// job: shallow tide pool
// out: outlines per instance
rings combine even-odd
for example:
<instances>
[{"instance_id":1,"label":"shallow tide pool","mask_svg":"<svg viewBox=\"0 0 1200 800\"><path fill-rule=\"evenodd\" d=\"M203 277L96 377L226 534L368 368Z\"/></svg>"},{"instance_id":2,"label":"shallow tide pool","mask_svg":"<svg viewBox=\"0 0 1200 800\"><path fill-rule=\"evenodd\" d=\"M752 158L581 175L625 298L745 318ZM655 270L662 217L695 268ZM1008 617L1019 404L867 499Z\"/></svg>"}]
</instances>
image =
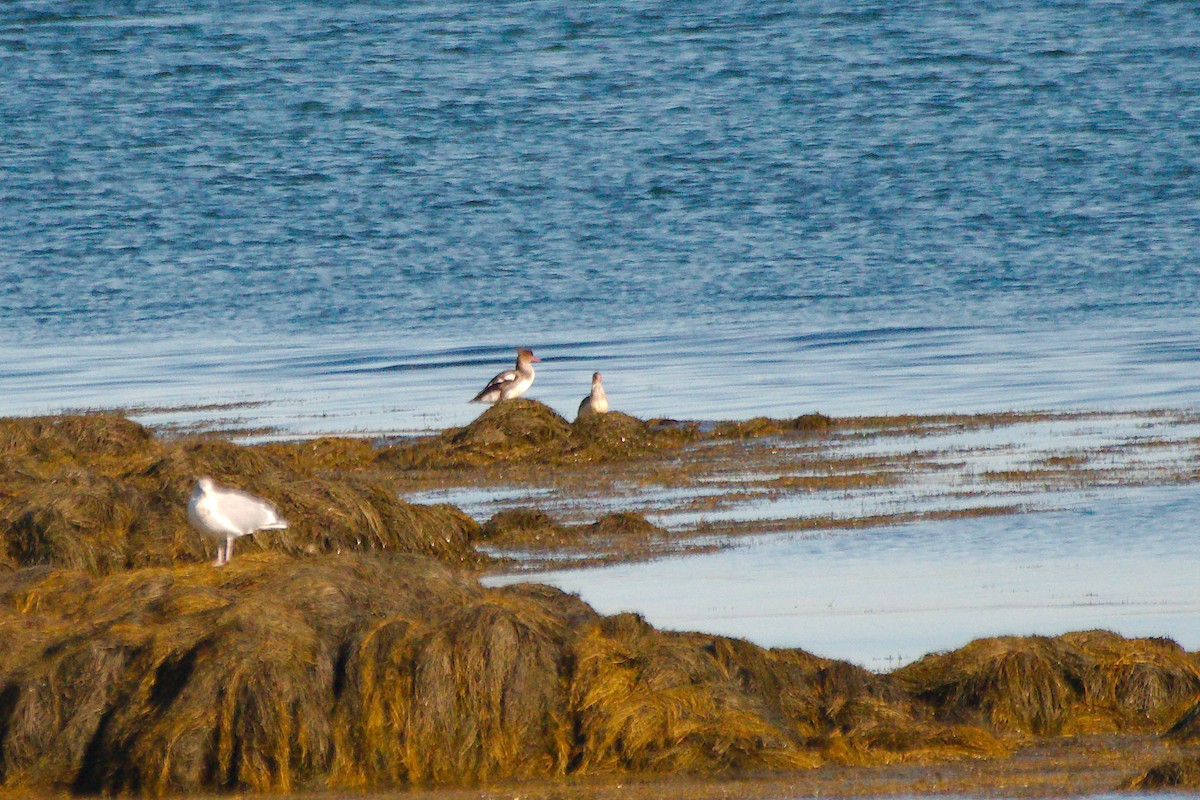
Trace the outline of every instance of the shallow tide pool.
<instances>
[{"instance_id":1,"label":"shallow tide pool","mask_svg":"<svg viewBox=\"0 0 1200 800\"><path fill-rule=\"evenodd\" d=\"M1200 516L1200 486L1102 490L1063 510L939 521L809 534L780 534L735 541L719 552L633 564L489 579L495 584L534 580L549 583L579 595L603 613L638 612L658 627L742 637L764 646L801 648L822 656L850 661L883 672L935 651L953 649L984 636L1044 634L1103 628L1128 636L1168 636L1189 649L1200 649L1200 544L1196 521Z\"/></svg>"}]
</instances>

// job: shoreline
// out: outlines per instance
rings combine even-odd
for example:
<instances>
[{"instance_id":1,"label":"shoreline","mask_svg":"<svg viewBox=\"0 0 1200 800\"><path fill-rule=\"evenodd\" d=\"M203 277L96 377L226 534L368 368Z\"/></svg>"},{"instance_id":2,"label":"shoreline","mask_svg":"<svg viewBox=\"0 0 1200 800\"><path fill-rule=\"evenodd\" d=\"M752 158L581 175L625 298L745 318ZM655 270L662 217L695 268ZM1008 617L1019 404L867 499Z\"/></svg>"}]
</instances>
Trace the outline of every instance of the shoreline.
<instances>
[{"instance_id":1,"label":"shoreline","mask_svg":"<svg viewBox=\"0 0 1200 800\"><path fill-rule=\"evenodd\" d=\"M201 795L215 787L288 793L328 785L314 796L390 796L372 786L450 784L548 798L571 792L628 797L632 781L648 796L800 796L962 791L1113 791L1116 771L1081 778L1082 767L1137 766L1119 777L1123 786L1175 759L1200 768L1200 656L1163 639L1129 639L1103 631L983 639L881 674L796 649L767 649L727 636L659 630L634 613L603 615L577 597L537 583L487 588L478 579L493 563L476 551L481 544L531 541L566 549L615 540L631 553L674 533L635 511L614 511L593 523L560 521L544 512L499 512L483 525L455 505L413 505L400 498L408 489L471 479L476 489L555 473L583 483L597 468L686 488L707 483L731 465L761 483L764 466L799 453L809 472L842 492L896 481L910 473L944 475L934 449L911 450L910 441L984 435L987 458L996 431L1081 420L1012 418L897 419L890 425L810 417L730 423L705 429L614 414L572 426L539 403L516 401L488 409L471 425L396 447L343 438L243 447L215 437L160 438L129 420L104 415L0 420L6 457L0 470L0 516L7 543L0 578L0 770L8 789ZM257 535L220 571L205 563L211 550L187 524L182 507L196 475L207 474L279 502L294 527ZM1111 469L1127 452L1094 442L1037 463L1035 479L1135 484L1168 475L1189 483L1195 419L1182 415L1160 430L1125 443L1135 467L1146 452L1176 454L1133 479ZM901 453L874 453L880 431ZM782 487L809 496L815 487L807 478Z\"/></svg>"},{"instance_id":2,"label":"shoreline","mask_svg":"<svg viewBox=\"0 0 1200 800\"><path fill-rule=\"evenodd\" d=\"M637 775L577 777L491 783L468 787L410 787L359 789L302 788L285 793L288 800L561 800L565 797L586 797L592 800L792 800L828 797L940 797L949 796L1019 798L1091 797L1100 795L1169 796L1173 788L1188 796L1200 787L1200 748L1175 749L1145 736L1105 736L1038 743L1005 759L919 765L827 766L805 771L714 776L692 775ZM0 800L61 800L78 796L70 793L0 787ZM231 797L274 797L278 794L198 792L163 796L193 800L219 800ZM1191 782L1172 784L1170 775L1191 773Z\"/></svg>"}]
</instances>

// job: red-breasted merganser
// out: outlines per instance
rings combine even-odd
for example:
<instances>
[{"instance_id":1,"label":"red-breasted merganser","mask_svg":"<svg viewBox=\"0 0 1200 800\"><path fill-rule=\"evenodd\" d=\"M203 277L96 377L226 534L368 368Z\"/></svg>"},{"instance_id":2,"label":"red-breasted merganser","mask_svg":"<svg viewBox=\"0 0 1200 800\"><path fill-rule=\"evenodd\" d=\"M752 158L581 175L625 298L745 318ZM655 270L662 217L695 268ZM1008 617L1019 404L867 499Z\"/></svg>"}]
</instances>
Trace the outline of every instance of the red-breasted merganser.
<instances>
[{"instance_id":1,"label":"red-breasted merganser","mask_svg":"<svg viewBox=\"0 0 1200 800\"><path fill-rule=\"evenodd\" d=\"M581 401L577 414L577 418L581 418L595 414L605 414L609 409L609 404L604 390L601 384L602 377L600 372L594 372L592 379L592 386L590 394Z\"/></svg>"},{"instance_id":2,"label":"red-breasted merganser","mask_svg":"<svg viewBox=\"0 0 1200 800\"><path fill-rule=\"evenodd\" d=\"M532 385L535 375L532 363L540 361L529 348L518 349L515 369L505 371L492 378L485 388L469 402L493 403L519 397Z\"/></svg>"},{"instance_id":3,"label":"red-breasted merganser","mask_svg":"<svg viewBox=\"0 0 1200 800\"><path fill-rule=\"evenodd\" d=\"M215 566L222 566L231 559L235 538L262 530L287 529L287 523L269 502L241 491L217 486L210 478L204 477L199 479L189 500L187 509L189 522L200 532L218 541L218 550Z\"/></svg>"}]
</instances>

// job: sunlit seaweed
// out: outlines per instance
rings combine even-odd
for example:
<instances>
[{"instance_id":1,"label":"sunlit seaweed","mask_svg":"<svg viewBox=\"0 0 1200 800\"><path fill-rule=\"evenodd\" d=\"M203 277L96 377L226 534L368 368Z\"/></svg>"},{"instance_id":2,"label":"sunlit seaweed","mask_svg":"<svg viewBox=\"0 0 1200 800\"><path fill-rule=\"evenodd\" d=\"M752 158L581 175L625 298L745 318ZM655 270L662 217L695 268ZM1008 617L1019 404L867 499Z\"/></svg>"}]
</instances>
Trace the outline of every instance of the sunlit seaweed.
<instances>
[{"instance_id":1,"label":"sunlit seaweed","mask_svg":"<svg viewBox=\"0 0 1200 800\"><path fill-rule=\"evenodd\" d=\"M136 567L206 560L212 545L188 526L185 509L196 478L204 475L268 498L285 510L290 528L248 537L240 552L266 548L294 554L370 550L421 553L466 564L479 561L471 543L478 535L478 525L459 510L446 506L415 506L399 499L394 479L372 467L374 455L369 445L355 442L321 442L292 446L246 447L211 438L160 441L143 427L116 416L91 416L0 420L0 526L5 538L0 560L13 567L46 564L98 573Z\"/></svg>"},{"instance_id":2,"label":"sunlit seaweed","mask_svg":"<svg viewBox=\"0 0 1200 800\"><path fill-rule=\"evenodd\" d=\"M1126 639L1105 631L981 640L951 653L935 654L885 676L795 650L769 650L726 637L658 631L636 615L601 616L575 596L532 583L487 590L476 580L474 543L578 546L626 541L628 554L671 536L639 515L622 512L585 524L562 524L539 510L499 513L482 529L453 506L414 506L396 498L405 463L460 470L536 462L557 470L635 457L673 458L689 443L721 447L751 433L749 426L702 433L694 426L646 423L612 413L573 426L532 401L495 406L469 427L411 445L386 447L341 438L243 448L212 437L161 440L133 422L105 415L0 421L0 513L8 571L0 572L0 787L157 795L212 790L291 791L299 787L374 787L619 774L725 774L838 765L941 764L960 759L998 758L1036 737L1119 731L1168 731L1169 741L1194 741L1200 680L1197 657L1165 639ZM182 508L199 473L246 488L285 507L293 528L240 548L238 558L221 570L208 566L204 540L188 528ZM1147 773L1143 785L1189 785L1187 758ZM755 424L767 436L812 435Z\"/></svg>"},{"instance_id":3,"label":"sunlit seaweed","mask_svg":"<svg viewBox=\"0 0 1200 800\"><path fill-rule=\"evenodd\" d=\"M205 565L130 570L102 576L42 568L9 572L0 582L0 777L6 786L59 787L88 792L170 793L220 789L287 791L305 785L356 786L439 784L576 774L715 772L809 768L826 763L883 763L1000 755L1009 748L985 730L956 729L922 720L910 699L888 678L795 650L770 651L726 637L659 632L632 614L604 618L570 595L539 585L484 589L468 574L423 557L358 554L297 558L280 554L249 554L218 570Z\"/></svg>"},{"instance_id":4,"label":"sunlit seaweed","mask_svg":"<svg viewBox=\"0 0 1200 800\"><path fill-rule=\"evenodd\" d=\"M1011 734L1036 736L1153 728L1172 721L1200 692L1200 661L1171 641L1158 639L1127 639L1106 631L1089 631L1054 637L1001 637L978 640L954 652L930 655L893 673L907 690L927 704L940 719L983 726Z\"/></svg>"}]
</instances>

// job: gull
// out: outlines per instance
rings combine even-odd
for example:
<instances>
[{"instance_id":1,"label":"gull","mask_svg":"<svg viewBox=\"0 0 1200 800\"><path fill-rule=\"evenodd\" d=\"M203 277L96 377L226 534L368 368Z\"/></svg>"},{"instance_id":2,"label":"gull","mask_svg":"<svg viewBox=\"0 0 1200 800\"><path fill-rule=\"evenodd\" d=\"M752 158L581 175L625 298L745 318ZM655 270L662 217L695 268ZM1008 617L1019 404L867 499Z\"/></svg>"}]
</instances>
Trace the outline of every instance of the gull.
<instances>
[{"instance_id":1,"label":"gull","mask_svg":"<svg viewBox=\"0 0 1200 800\"><path fill-rule=\"evenodd\" d=\"M286 521L279 516L273 505L262 499L238 490L219 487L209 478L203 477L198 480L188 504L188 521L200 532L218 541L218 552L214 566L221 566L229 562L232 556L234 540L238 537L255 533L260 530L275 530L288 528Z\"/></svg>"},{"instance_id":2,"label":"gull","mask_svg":"<svg viewBox=\"0 0 1200 800\"><path fill-rule=\"evenodd\" d=\"M530 349L522 348L518 350L515 369L505 371L493 377L484 389L469 402L494 403L503 400L514 399L521 395L532 385L535 375L532 363L540 361Z\"/></svg>"},{"instance_id":3,"label":"gull","mask_svg":"<svg viewBox=\"0 0 1200 800\"><path fill-rule=\"evenodd\" d=\"M595 372L592 377L592 386L590 394L581 401L577 413L577 419L597 414L607 413L609 406L605 392L601 384L602 377L600 372Z\"/></svg>"}]
</instances>

